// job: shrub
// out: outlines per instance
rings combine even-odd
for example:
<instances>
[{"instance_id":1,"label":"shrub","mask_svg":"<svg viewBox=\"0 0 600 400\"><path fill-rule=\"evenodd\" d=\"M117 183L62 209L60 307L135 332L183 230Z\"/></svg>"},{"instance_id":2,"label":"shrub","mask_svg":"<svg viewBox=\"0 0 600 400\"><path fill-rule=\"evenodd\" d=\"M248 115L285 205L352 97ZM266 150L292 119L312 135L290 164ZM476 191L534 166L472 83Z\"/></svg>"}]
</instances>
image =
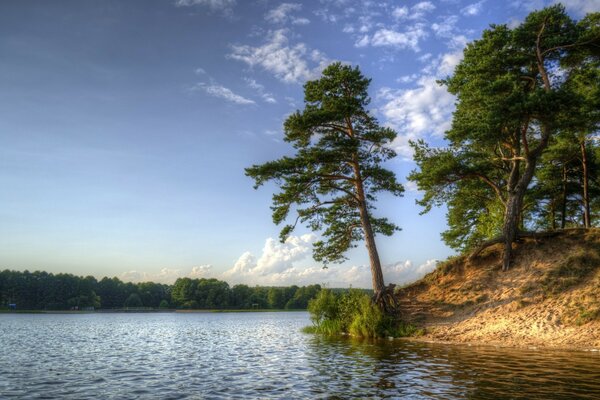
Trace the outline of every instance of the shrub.
<instances>
[{"instance_id":1,"label":"shrub","mask_svg":"<svg viewBox=\"0 0 600 400\"><path fill-rule=\"evenodd\" d=\"M169 308L169 304L167 300L166 299L162 299L159 305L160 310L161 309L167 309Z\"/></svg>"},{"instance_id":2,"label":"shrub","mask_svg":"<svg viewBox=\"0 0 600 400\"><path fill-rule=\"evenodd\" d=\"M325 289L320 291L315 298L309 301L308 306L308 311L310 312L312 323L318 326L327 320L334 320L338 318L339 308L337 296L330 290Z\"/></svg>"},{"instance_id":3,"label":"shrub","mask_svg":"<svg viewBox=\"0 0 600 400\"><path fill-rule=\"evenodd\" d=\"M422 332L412 325L404 324L391 317L384 314L372 301L369 295L359 290L353 290L340 294L336 294L330 290L324 289L314 299L309 302L308 309L311 315L312 326L304 328L302 332L329 335L349 334L357 337L372 338L392 336L396 337L413 336Z\"/></svg>"}]
</instances>

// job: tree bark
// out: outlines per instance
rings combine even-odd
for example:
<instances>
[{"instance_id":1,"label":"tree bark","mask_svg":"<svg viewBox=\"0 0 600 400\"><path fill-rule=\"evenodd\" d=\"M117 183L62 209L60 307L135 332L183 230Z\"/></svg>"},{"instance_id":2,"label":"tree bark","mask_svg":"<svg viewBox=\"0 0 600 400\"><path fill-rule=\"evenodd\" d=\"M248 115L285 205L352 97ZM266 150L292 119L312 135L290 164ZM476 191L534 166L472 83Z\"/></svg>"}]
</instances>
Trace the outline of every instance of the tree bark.
<instances>
[{"instance_id":1,"label":"tree bark","mask_svg":"<svg viewBox=\"0 0 600 400\"><path fill-rule=\"evenodd\" d=\"M567 202L567 169L566 164L563 164L562 179L562 203L561 208L561 229L565 229L566 225Z\"/></svg>"},{"instance_id":2,"label":"tree bark","mask_svg":"<svg viewBox=\"0 0 600 400\"><path fill-rule=\"evenodd\" d=\"M588 230L591 226L590 199L589 198L589 175L588 166L587 151L585 142L585 138L581 141L580 148L581 146L582 173L583 187L583 191L582 198L583 196L584 219L584 227Z\"/></svg>"},{"instance_id":3,"label":"tree bark","mask_svg":"<svg viewBox=\"0 0 600 400\"><path fill-rule=\"evenodd\" d=\"M383 294L385 290L385 286L383 276L380 259L378 253L373 231L368 210L367 200L365 195L362 175L360 169L359 157L356 152L351 163L355 179L355 186L361 224L365 238L365 242L369 256L370 262L373 289L374 289L375 298L380 298ZM349 137L354 138L354 132L352 122L347 118L346 123L347 133Z\"/></svg>"},{"instance_id":4,"label":"tree bark","mask_svg":"<svg viewBox=\"0 0 600 400\"><path fill-rule=\"evenodd\" d=\"M528 158L525 164L525 169L522 175L518 179L519 173L519 162L515 161L512 168L509 183L508 197L506 205L505 216L503 226L504 254L503 255L502 270L505 271L509 269L512 256L512 244L516 241L518 234L518 225L523 203L523 199L527 188L533 177L536 165L537 157L533 158ZM515 180L518 183L514 184Z\"/></svg>"},{"instance_id":5,"label":"tree bark","mask_svg":"<svg viewBox=\"0 0 600 400\"><path fill-rule=\"evenodd\" d=\"M358 163L356 162L352 164L355 177L355 185L359 202L359 211L361 223L365 239L365 243L368 251L370 262L373 288L376 296L380 295L385 290L385 286L382 271L380 260L377 249L368 211L361 173Z\"/></svg>"}]
</instances>

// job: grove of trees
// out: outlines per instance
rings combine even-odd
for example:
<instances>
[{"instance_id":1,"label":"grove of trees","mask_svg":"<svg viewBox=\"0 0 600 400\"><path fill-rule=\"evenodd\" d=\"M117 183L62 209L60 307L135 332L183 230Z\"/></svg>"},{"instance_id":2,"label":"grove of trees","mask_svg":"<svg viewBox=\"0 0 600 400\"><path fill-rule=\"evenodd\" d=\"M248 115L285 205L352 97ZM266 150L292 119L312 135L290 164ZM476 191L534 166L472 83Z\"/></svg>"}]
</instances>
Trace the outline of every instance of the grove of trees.
<instances>
[{"instance_id":1,"label":"grove of trees","mask_svg":"<svg viewBox=\"0 0 600 400\"><path fill-rule=\"evenodd\" d=\"M151 282L133 283L106 277L99 280L91 276L83 277L67 274L55 274L39 271L34 272L5 270L0 272L0 308L7 308L9 304L17 304L17 309L28 310L48 310L150 308L155 309L176 308L199 309L306 309L310 299L314 298L321 289L319 285L280 287L252 287L241 284L230 287L226 282L215 279L200 279L180 278L172 285Z\"/></svg>"},{"instance_id":2,"label":"grove of trees","mask_svg":"<svg viewBox=\"0 0 600 400\"><path fill-rule=\"evenodd\" d=\"M452 76L442 82L458 99L450 130L446 132L447 147L433 148L423 141L412 143L418 168L409 177L425 194L419 202L428 211L432 206L447 205L448 230L442 235L446 243L459 250L468 250L487 241L500 241L504 243L503 270L509 269L513 244L524 231L598 225L600 183L598 174L600 158L598 135L600 120L600 13L589 14L578 22L567 15L561 4L530 13L520 26L494 25L483 33L482 38L467 45L463 58Z\"/></svg>"}]
</instances>

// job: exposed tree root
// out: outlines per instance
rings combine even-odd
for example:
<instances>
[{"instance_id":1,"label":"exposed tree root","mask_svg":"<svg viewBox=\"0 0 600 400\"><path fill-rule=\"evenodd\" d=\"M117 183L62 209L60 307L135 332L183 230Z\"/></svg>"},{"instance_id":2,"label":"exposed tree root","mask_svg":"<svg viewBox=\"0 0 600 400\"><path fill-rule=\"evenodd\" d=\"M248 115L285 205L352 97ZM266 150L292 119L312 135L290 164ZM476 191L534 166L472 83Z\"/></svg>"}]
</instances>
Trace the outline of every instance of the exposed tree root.
<instances>
[{"instance_id":1,"label":"exposed tree root","mask_svg":"<svg viewBox=\"0 0 600 400\"><path fill-rule=\"evenodd\" d=\"M522 239L531 238L537 241L537 240L545 238L558 236L570 231L576 230L581 228L573 228L575 229L570 229L550 231L543 232L527 231L519 232L517 235L517 242ZM477 248L468 256L468 260L472 260L476 258L481 252L492 245L504 242L504 236L500 236L484 242Z\"/></svg>"},{"instance_id":2,"label":"exposed tree root","mask_svg":"<svg viewBox=\"0 0 600 400\"><path fill-rule=\"evenodd\" d=\"M395 284L390 284L382 290L375 293L373 297L373 301L385 314L390 315L394 315L398 314L399 305L395 295Z\"/></svg>"}]
</instances>

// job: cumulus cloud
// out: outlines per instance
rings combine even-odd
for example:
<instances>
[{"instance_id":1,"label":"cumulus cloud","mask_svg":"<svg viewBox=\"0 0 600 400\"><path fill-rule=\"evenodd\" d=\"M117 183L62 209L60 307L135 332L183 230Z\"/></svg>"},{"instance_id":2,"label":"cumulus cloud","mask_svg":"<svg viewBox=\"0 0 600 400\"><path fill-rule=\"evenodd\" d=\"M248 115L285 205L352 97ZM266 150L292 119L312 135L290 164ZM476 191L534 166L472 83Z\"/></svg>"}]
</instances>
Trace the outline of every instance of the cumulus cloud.
<instances>
[{"instance_id":1,"label":"cumulus cloud","mask_svg":"<svg viewBox=\"0 0 600 400\"><path fill-rule=\"evenodd\" d=\"M280 29L269 33L266 43L256 47L248 45L233 45L232 50L228 57L235 60L241 61L252 67L258 66L273 74L282 81L288 83L296 83L310 79L317 75L328 62L327 58L321 53L317 51L311 51L306 44L302 43L291 45L287 36L288 31L284 29ZM311 68L308 63L317 65Z\"/></svg>"},{"instance_id":2,"label":"cumulus cloud","mask_svg":"<svg viewBox=\"0 0 600 400\"><path fill-rule=\"evenodd\" d=\"M206 265L202 265L193 267L191 271L188 275L188 277L193 278L205 278L211 275L213 268L213 266L209 264L204 264Z\"/></svg>"},{"instance_id":3,"label":"cumulus cloud","mask_svg":"<svg viewBox=\"0 0 600 400\"><path fill-rule=\"evenodd\" d=\"M407 142L429 135L442 136L445 131L450 128L452 112L454 108L455 97L447 92L446 88L440 86L434 76L424 76L418 79L416 88L397 90L387 88L381 89L377 97L385 102L379 109L389 124L400 133L392 144L398 154L407 159L412 159L412 150Z\"/></svg>"},{"instance_id":4,"label":"cumulus cloud","mask_svg":"<svg viewBox=\"0 0 600 400\"><path fill-rule=\"evenodd\" d=\"M372 287L370 266L366 265L350 266L332 265L325 269L318 265L311 259L312 245L317 238L313 233L301 236L291 236L285 243L281 243L272 238L267 239L261 254L258 258L249 252L242 254L232 268L222 274L218 277L232 284L242 283L252 285L293 285L324 284L330 287L361 287L368 288ZM420 265L415 265L410 261L404 261L382 266L385 281L401 284L415 280L434 269L436 264L436 260L430 260Z\"/></svg>"},{"instance_id":5,"label":"cumulus cloud","mask_svg":"<svg viewBox=\"0 0 600 400\"><path fill-rule=\"evenodd\" d=\"M255 101L244 97L235 93L231 90L221 85L215 84L209 84L201 82L197 84L190 89L193 91L203 91L209 95L218 98L237 104L242 105L248 105L255 104Z\"/></svg>"},{"instance_id":6,"label":"cumulus cloud","mask_svg":"<svg viewBox=\"0 0 600 400\"><path fill-rule=\"evenodd\" d=\"M177 0L175 3L176 6L181 7L202 6L207 7L210 11L215 12L220 12L224 14L229 15L232 13L233 9L236 4L236 0Z\"/></svg>"},{"instance_id":7,"label":"cumulus cloud","mask_svg":"<svg viewBox=\"0 0 600 400\"><path fill-rule=\"evenodd\" d=\"M427 33L424 25L419 23L411 26L406 30L401 32L391 29L384 28L377 30L372 36L364 35L356 44L357 47L363 47L369 45L369 44L375 47L392 47L398 49L404 49L409 48L416 52L420 51L419 45L419 41L427 37Z\"/></svg>"},{"instance_id":8,"label":"cumulus cloud","mask_svg":"<svg viewBox=\"0 0 600 400\"><path fill-rule=\"evenodd\" d=\"M262 278L268 275L283 273L292 268L294 262L305 259L311 252L312 244L316 239L315 235L310 234L299 236L291 236L283 243L272 238L268 238L262 251L261 256L257 259L249 252L244 253L236 262L234 266L223 274L224 277L229 277L241 280L254 280Z\"/></svg>"},{"instance_id":9,"label":"cumulus cloud","mask_svg":"<svg viewBox=\"0 0 600 400\"><path fill-rule=\"evenodd\" d=\"M434 32L436 36L446 38L452 37L454 35L456 28L456 24L458 20L458 16L449 16L444 18L442 22L432 24L431 27L432 31Z\"/></svg>"},{"instance_id":10,"label":"cumulus cloud","mask_svg":"<svg viewBox=\"0 0 600 400\"><path fill-rule=\"evenodd\" d=\"M172 284L177 278L181 276L181 270L179 269L162 268L159 272L155 273L144 272L142 271L133 270L122 273L119 277L122 281L127 282L132 282L136 283L141 282L150 282L148 281L159 283Z\"/></svg>"},{"instance_id":11,"label":"cumulus cloud","mask_svg":"<svg viewBox=\"0 0 600 400\"><path fill-rule=\"evenodd\" d=\"M129 282L140 282L151 281L160 283L173 284L178 278L187 277L195 279L204 278L215 278L226 281L231 285L241 284L268 286L280 286L321 284L330 287L351 287L368 288L372 287L370 265L332 265L325 269L316 263L311 257L313 244L317 238L313 233L299 236L290 236L285 243L280 243L277 239L267 238L263 248L258 258L250 252L243 253L231 268L222 273L218 271L210 264L199 265L187 270L181 269L164 268L157 272L143 272L134 270L123 273L118 277L122 280ZM407 283L418 279L435 268L436 260L429 260L422 264L417 265L408 260L393 263L382 266L385 281L390 283L401 284Z\"/></svg>"},{"instance_id":12,"label":"cumulus cloud","mask_svg":"<svg viewBox=\"0 0 600 400\"><path fill-rule=\"evenodd\" d=\"M561 3L570 11L580 16L582 16L588 13L596 12L600 12L600 0L556 0L552 3Z\"/></svg>"},{"instance_id":13,"label":"cumulus cloud","mask_svg":"<svg viewBox=\"0 0 600 400\"><path fill-rule=\"evenodd\" d=\"M483 8L483 3L484 5L485 0L484 0L479 1L479 2L467 5L467 6L461 9L461 14L465 16L475 16L480 14Z\"/></svg>"},{"instance_id":14,"label":"cumulus cloud","mask_svg":"<svg viewBox=\"0 0 600 400\"><path fill-rule=\"evenodd\" d=\"M583 16L588 13L595 12L600 12L600 0L553 0L549 2L544 0L516 0L511 3L512 7L521 8L530 11L543 8L547 5L560 3L564 5L566 9L579 17Z\"/></svg>"},{"instance_id":15,"label":"cumulus cloud","mask_svg":"<svg viewBox=\"0 0 600 400\"><path fill-rule=\"evenodd\" d=\"M436 8L434 4L432 2L428 1L423 1L418 3L411 7L411 12L409 18L414 19L421 19L427 14L432 11Z\"/></svg>"},{"instance_id":16,"label":"cumulus cloud","mask_svg":"<svg viewBox=\"0 0 600 400\"><path fill-rule=\"evenodd\" d=\"M392 16L397 19L403 19L408 17L409 15L409 11L408 7L404 6L400 7L398 7L394 8L392 12Z\"/></svg>"},{"instance_id":17,"label":"cumulus cloud","mask_svg":"<svg viewBox=\"0 0 600 400\"><path fill-rule=\"evenodd\" d=\"M444 78L453 74L456 67L459 64L463 57L463 52L461 50L453 52L445 53L439 56L436 60L438 64L437 67L437 76L444 77Z\"/></svg>"},{"instance_id":18,"label":"cumulus cloud","mask_svg":"<svg viewBox=\"0 0 600 400\"><path fill-rule=\"evenodd\" d=\"M311 22L306 18L293 16L292 13L302 10L302 5L298 3L283 3L266 13L265 20L271 23L279 24L283 24L289 22L295 25L305 25Z\"/></svg>"}]
</instances>

